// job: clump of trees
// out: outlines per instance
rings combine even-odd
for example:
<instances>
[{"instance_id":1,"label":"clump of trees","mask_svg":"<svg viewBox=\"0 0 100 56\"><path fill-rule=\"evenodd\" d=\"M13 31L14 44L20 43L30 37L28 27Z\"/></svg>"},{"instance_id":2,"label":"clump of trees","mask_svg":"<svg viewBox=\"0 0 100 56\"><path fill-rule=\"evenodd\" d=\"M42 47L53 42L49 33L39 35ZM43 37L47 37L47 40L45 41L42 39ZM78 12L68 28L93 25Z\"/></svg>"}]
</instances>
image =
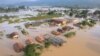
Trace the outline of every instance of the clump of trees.
<instances>
[{"instance_id":1,"label":"clump of trees","mask_svg":"<svg viewBox=\"0 0 100 56\"><path fill-rule=\"evenodd\" d=\"M71 8L68 13L68 14L71 18L72 16L80 18L87 18L87 17L89 10L80 10ZM66 11L65 12L66 14Z\"/></svg>"},{"instance_id":2,"label":"clump of trees","mask_svg":"<svg viewBox=\"0 0 100 56\"><path fill-rule=\"evenodd\" d=\"M87 19L85 20L84 20L78 24L80 24L80 26L87 26L91 27L95 25L96 23L96 21L91 19Z\"/></svg>"},{"instance_id":3,"label":"clump of trees","mask_svg":"<svg viewBox=\"0 0 100 56\"><path fill-rule=\"evenodd\" d=\"M26 28L30 27L30 25L31 24L27 23L25 25Z\"/></svg>"},{"instance_id":4,"label":"clump of trees","mask_svg":"<svg viewBox=\"0 0 100 56\"><path fill-rule=\"evenodd\" d=\"M93 14L95 15L99 14L100 16L100 10L96 10Z\"/></svg>"},{"instance_id":5,"label":"clump of trees","mask_svg":"<svg viewBox=\"0 0 100 56\"><path fill-rule=\"evenodd\" d=\"M58 15L58 16L63 14L55 10L52 11L50 11L46 14L50 16L54 15Z\"/></svg>"},{"instance_id":6,"label":"clump of trees","mask_svg":"<svg viewBox=\"0 0 100 56\"><path fill-rule=\"evenodd\" d=\"M71 7L69 15L70 16L72 17L74 15L74 11Z\"/></svg>"},{"instance_id":7,"label":"clump of trees","mask_svg":"<svg viewBox=\"0 0 100 56\"><path fill-rule=\"evenodd\" d=\"M86 19L78 23L74 24L74 26L81 28L81 29L89 27L93 27L96 23L96 21L92 19Z\"/></svg>"},{"instance_id":8,"label":"clump of trees","mask_svg":"<svg viewBox=\"0 0 100 56\"><path fill-rule=\"evenodd\" d=\"M44 47L38 44L30 44L26 46L24 50L25 56L40 56L41 52L43 48Z\"/></svg>"},{"instance_id":9,"label":"clump of trees","mask_svg":"<svg viewBox=\"0 0 100 56\"><path fill-rule=\"evenodd\" d=\"M52 43L48 40L50 39L46 39L44 42L44 46L45 48L49 48L51 44Z\"/></svg>"},{"instance_id":10,"label":"clump of trees","mask_svg":"<svg viewBox=\"0 0 100 56\"><path fill-rule=\"evenodd\" d=\"M75 17L86 18L87 18L88 12L88 10L82 10L82 11L78 13L77 11L77 15L76 13Z\"/></svg>"},{"instance_id":11,"label":"clump of trees","mask_svg":"<svg viewBox=\"0 0 100 56\"><path fill-rule=\"evenodd\" d=\"M96 10L93 14L95 16L99 18L100 21L100 10Z\"/></svg>"},{"instance_id":12,"label":"clump of trees","mask_svg":"<svg viewBox=\"0 0 100 56\"><path fill-rule=\"evenodd\" d=\"M56 11L51 11L47 13L47 15L51 15L55 14Z\"/></svg>"}]
</instances>

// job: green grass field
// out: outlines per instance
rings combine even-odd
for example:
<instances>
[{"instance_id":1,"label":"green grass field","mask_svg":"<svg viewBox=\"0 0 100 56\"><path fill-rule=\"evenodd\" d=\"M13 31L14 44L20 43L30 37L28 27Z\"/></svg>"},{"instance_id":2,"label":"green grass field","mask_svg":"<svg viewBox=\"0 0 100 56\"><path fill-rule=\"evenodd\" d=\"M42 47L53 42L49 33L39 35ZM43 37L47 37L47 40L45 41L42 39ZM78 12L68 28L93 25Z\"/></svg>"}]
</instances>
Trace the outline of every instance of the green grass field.
<instances>
[{"instance_id":1,"label":"green grass field","mask_svg":"<svg viewBox=\"0 0 100 56\"><path fill-rule=\"evenodd\" d=\"M36 20L47 19L56 17L60 17L62 15L56 14L52 14L54 15L46 15L34 17L28 18L23 18L31 21L32 20Z\"/></svg>"}]
</instances>

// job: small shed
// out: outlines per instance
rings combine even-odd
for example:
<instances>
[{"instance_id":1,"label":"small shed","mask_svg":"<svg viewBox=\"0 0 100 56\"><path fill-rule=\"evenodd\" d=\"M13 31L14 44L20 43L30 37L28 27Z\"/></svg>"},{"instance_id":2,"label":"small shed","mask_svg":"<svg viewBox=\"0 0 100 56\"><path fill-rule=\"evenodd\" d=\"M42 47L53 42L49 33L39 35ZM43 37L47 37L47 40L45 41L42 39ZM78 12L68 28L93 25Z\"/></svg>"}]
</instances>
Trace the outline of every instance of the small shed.
<instances>
[{"instance_id":1,"label":"small shed","mask_svg":"<svg viewBox=\"0 0 100 56\"><path fill-rule=\"evenodd\" d=\"M45 37L42 35L38 36L34 39L38 42L41 43L45 40Z\"/></svg>"},{"instance_id":2,"label":"small shed","mask_svg":"<svg viewBox=\"0 0 100 56\"><path fill-rule=\"evenodd\" d=\"M27 43L25 44L33 44L34 43L32 38L28 38L25 42Z\"/></svg>"},{"instance_id":3,"label":"small shed","mask_svg":"<svg viewBox=\"0 0 100 56\"><path fill-rule=\"evenodd\" d=\"M13 47L15 51L15 52L19 53L19 52L23 51L24 47L24 45L20 43L15 43L13 46Z\"/></svg>"},{"instance_id":4,"label":"small shed","mask_svg":"<svg viewBox=\"0 0 100 56\"><path fill-rule=\"evenodd\" d=\"M63 26L67 24L67 20L65 19L51 19L49 22L52 24L60 26Z\"/></svg>"},{"instance_id":5,"label":"small shed","mask_svg":"<svg viewBox=\"0 0 100 56\"><path fill-rule=\"evenodd\" d=\"M65 31L68 31L75 28L71 27L72 26L65 26L61 28Z\"/></svg>"},{"instance_id":6,"label":"small shed","mask_svg":"<svg viewBox=\"0 0 100 56\"><path fill-rule=\"evenodd\" d=\"M56 30L61 33L64 33L64 30L59 28Z\"/></svg>"},{"instance_id":7,"label":"small shed","mask_svg":"<svg viewBox=\"0 0 100 56\"><path fill-rule=\"evenodd\" d=\"M50 32L54 35L60 35L62 33L55 31Z\"/></svg>"}]
</instances>

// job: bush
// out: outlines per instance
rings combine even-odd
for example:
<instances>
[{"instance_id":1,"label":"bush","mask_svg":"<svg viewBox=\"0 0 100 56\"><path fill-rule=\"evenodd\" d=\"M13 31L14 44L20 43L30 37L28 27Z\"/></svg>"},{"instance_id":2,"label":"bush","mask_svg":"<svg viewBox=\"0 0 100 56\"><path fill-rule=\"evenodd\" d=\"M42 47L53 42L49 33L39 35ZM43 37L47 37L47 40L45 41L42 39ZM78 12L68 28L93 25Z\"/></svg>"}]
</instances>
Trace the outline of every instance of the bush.
<instances>
[{"instance_id":1,"label":"bush","mask_svg":"<svg viewBox=\"0 0 100 56\"><path fill-rule=\"evenodd\" d=\"M37 44L30 44L26 46L24 50L25 56L40 56L41 52L41 51L43 48L41 45Z\"/></svg>"},{"instance_id":2,"label":"bush","mask_svg":"<svg viewBox=\"0 0 100 56\"><path fill-rule=\"evenodd\" d=\"M96 21L95 21L91 19L92 20L89 20L88 26L92 27L93 26L96 24Z\"/></svg>"},{"instance_id":3,"label":"bush","mask_svg":"<svg viewBox=\"0 0 100 56\"><path fill-rule=\"evenodd\" d=\"M26 23L28 24L25 24L26 29L27 28L30 27L30 24Z\"/></svg>"},{"instance_id":4,"label":"bush","mask_svg":"<svg viewBox=\"0 0 100 56\"><path fill-rule=\"evenodd\" d=\"M21 29L22 34L26 35L29 34L24 28L22 31Z\"/></svg>"},{"instance_id":5,"label":"bush","mask_svg":"<svg viewBox=\"0 0 100 56\"><path fill-rule=\"evenodd\" d=\"M44 42L44 46L45 48L49 48L50 44L51 46L51 41L50 43L49 39L46 39Z\"/></svg>"},{"instance_id":6,"label":"bush","mask_svg":"<svg viewBox=\"0 0 100 56\"><path fill-rule=\"evenodd\" d=\"M96 21L91 19L87 19L83 21L78 23L80 27L81 29L81 27L84 28L86 26L92 27L93 26L96 24Z\"/></svg>"},{"instance_id":7,"label":"bush","mask_svg":"<svg viewBox=\"0 0 100 56\"><path fill-rule=\"evenodd\" d=\"M69 32L63 35L68 38L73 36L77 34L74 32Z\"/></svg>"}]
</instances>

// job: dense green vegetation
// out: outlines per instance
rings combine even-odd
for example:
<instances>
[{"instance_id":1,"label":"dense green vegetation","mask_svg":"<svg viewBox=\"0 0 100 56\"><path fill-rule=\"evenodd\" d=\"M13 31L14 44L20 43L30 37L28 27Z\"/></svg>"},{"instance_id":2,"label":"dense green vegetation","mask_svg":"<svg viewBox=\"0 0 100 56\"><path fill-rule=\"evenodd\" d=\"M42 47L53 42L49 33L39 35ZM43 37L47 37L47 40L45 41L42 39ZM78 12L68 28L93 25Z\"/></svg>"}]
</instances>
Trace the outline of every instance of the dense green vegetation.
<instances>
[{"instance_id":1,"label":"dense green vegetation","mask_svg":"<svg viewBox=\"0 0 100 56\"><path fill-rule=\"evenodd\" d=\"M30 34L24 29L20 31L23 33L21 34L25 35Z\"/></svg>"},{"instance_id":2,"label":"dense green vegetation","mask_svg":"<svg viewBox=\"0 0 100 56\"><path fill-rule=\"evenodd\" d=\"M100 10L96 10L93 14L95 15L99 14L100 16Z\"/></svg>"},{"instance_id":3,"label":"dense green vegetation","mask_svg":"<svg viewBox=\"0 0 100 56\"><path fill-rule=\"evenodd\" d=\"M31 26L30 24L25 24L24 26L27 28Z\"/></svg>"},{"instance_id":4,"label":"dense green vegetation","mask_svg":"<svg viewBox=\"0 0 100 56\"><path fill-rule=\"evenodd\" d=\"M96 21L91 19L85 19L87 20L83 20L82 22L79 22L80 26L84 26L82 27L87 26L91 27L94 26L96 23Z\"/></svg>"},{"instance_id":5,"label":"dense green vegetation","mask_svg":"<svg viewBox=\"0 0 100 56\"><path fill-rule=\"evenodd\" d=\"M44 41L44 46L45 48L49 48L51 44L51 43L48 39Z\"/></svg>"},{"instance_id":6,"label":"dense green vegetation","mask_svg":"<svg viewBox=\"0 0 100 56\"><path fill-rule=\"evenodd\" d=\"M11 19L13 20L10 19L8 20L9 24L14 23L19 23L20 21L20 19L13 19L15 20Z\"/></svg>"},{"instance_id":7,"label":"dense green vegetation","mask_svg":"<svg viewBox=\"0 0 100 56\"><path fill-rule=\"evenodd\" d=\"M30 44L26 46L24 51L25 55L26 56L40 56L41 52L43 48L41 45L37 44Z\"/></svg>"},{"instance_id":8,"label":"dense green vegetation","mask_svg":"<svg viewBox=\"0 0 100 56\"><path fill-rule=\"evenodd\" d=\"M49 12L46 14L41 14L36 17L27 18L23 18L31 21L32 20L36 20L47 19L57 17L63 16L60 14L56 14L53 12Z\"/></svg>"},{"instance_id":9,"label":"dense green vegetation","mask_svg":"<svg viewBox=\"0 0 100 56\"><path fill-rule=\"evenodd\" d=\"M68 38L69 38L77 34L74 32L69 32L63 35Z\"/></svg>"},{"instance_id":10,"label":"dense green vegetation","mask_svg":"<svg viewBox=\"0 0 100 56\"><path fill-rule=\"evenodd\" d=\"M42 44L43 45L37 44L31 44L27 45L24 49L24 52L25 56L40 56L42 52L42 51L44 48L48 48L52 45L57 46L55 47L60 46L64 45L62 44L66 42L63 40L64 39L54 37L49 37L51 38L46 38Z\"/></svg>"}]
</instances>

